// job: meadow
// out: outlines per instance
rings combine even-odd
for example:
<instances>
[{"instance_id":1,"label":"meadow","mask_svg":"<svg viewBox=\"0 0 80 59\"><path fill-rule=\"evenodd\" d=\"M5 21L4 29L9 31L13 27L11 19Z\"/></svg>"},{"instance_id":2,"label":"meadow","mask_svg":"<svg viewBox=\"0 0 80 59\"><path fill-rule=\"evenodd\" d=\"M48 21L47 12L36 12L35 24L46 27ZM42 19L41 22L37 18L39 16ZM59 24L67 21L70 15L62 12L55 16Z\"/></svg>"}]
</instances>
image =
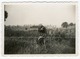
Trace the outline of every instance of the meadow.
<instances>
[{"instance_id":1,"label":"meadow","mask_svg":"<svg viewBox=\"0 0 80 59\"><path fill-rule=\"evenodd\" d=\"M54 30L53 28L52 30L49 34L49 32L51 30L47 29L48 33L46 34L45 35L45 44L41 46L38 45L36 41L38 39L39 35L39 34L37 30L26 30L24 26L23 28L23 26L19 28L20 27L14 26L16 27L9 26L5 26L4 31L4 54L75 54L76 53L75 49L76 50L75 46L76 42L75 44L76 40L75 33L75 27L63 28L57 28Z\"/></svg>"}]
</instances>

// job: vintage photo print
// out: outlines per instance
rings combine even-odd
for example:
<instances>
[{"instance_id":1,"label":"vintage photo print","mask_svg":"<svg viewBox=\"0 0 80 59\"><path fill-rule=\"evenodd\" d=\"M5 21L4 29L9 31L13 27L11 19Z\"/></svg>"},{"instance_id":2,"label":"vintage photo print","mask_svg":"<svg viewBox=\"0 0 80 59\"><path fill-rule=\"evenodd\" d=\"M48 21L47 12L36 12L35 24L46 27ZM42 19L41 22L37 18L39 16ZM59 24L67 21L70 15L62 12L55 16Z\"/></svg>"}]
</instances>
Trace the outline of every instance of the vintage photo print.
<instances>
[{"instance_id":1,"label":"vintage photo print","mask_svg":"<svg viewBox=\"0 0 80 59\"><path fill-rule=\"evenodd\" d=\"M62 2L64 3L60 2L56 3L52 2L48 3L48 2L29 2L25 3L4 3L4 55L7 54L15 54L13 55L18 54L76 54L76 2Z\"/></svg>"}]
</instances>

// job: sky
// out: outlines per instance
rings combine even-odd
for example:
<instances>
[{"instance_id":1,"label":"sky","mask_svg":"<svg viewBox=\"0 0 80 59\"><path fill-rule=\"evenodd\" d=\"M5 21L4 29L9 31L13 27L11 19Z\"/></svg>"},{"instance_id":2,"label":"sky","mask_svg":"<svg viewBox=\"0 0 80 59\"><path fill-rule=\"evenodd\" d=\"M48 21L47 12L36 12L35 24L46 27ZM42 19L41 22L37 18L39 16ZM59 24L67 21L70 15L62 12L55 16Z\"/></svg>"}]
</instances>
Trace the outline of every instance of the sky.
<instances>
[{"instance_id":1,"label":"sky","mask_svg":"<svg viewBox=\"0 0 80 59\"><path fill-rule=\"evenodd\" d=\"M24 4L21 4L7 5L4 6L4 10L8 12L8 17L4 23L6 24L4 25L30 25L28 24L35 25L41 24L46 25L54 25L58 27L60 27L63 22L66 22L71 23L71 22L75 23L75 18L76 6L73 4L63 4L57 3L59 4L51 3L28 3Z\"/></svg>"}]
</instances>

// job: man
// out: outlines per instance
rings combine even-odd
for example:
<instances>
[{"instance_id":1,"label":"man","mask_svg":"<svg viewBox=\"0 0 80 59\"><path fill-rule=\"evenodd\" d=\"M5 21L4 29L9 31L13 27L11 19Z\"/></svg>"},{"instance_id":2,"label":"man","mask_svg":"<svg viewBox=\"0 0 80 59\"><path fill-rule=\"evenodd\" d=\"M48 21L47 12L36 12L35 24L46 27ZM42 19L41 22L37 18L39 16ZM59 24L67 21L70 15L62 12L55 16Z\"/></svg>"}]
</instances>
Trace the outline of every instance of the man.
<instances>
[{"instance_id":1,"label":"man","mask_svg":"<svg viewBox=\"0 0 80 59\"><path fill-rule=\"evenodd\" d=\"M46 28L41 24L40 23L38 30L40 36L39 37L37 41L37 44L42 45L45 43L44 37L47 32L46 33Z\"/></svg>"}]
</instances>

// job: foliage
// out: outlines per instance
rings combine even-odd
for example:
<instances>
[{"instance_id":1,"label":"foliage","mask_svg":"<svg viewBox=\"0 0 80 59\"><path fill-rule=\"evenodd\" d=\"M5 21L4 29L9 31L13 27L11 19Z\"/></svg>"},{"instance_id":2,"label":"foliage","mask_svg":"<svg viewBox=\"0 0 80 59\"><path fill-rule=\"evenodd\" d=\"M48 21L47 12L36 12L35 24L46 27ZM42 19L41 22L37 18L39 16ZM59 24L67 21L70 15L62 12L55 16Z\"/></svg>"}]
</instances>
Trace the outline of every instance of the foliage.
<instances>
[{"instance_id":1,"label":"foliage","mask_svg":"<svg viewBox=\"0 0 80 59\"><path fill-rule=\"evenodd\" d=\"M5 41L4 48L5 46L4 51L4 53L7 54L70 54L75 53L75 27L65 28L55 28L55 31L54 28L51 34L48 33L44 35L45 39L44 38L45 42L45 45L40 46L38 45L36 40L37 40L40 35L37 30L27 30L23 27L17 26L19 27L13 26L15 27L9 26L5 26L5 38L4 43ZM47 31L50 31L48 28Z\"/></svg>"},{"instance_id":2,"label":"foliage","mask_svg":"<svg viewBox=\"0 0 80 59\"><path fill-rule=\"evenodd\" d=\"M4 21L6 21L6 19L8 16L8 12L6 11L4 11Z\"/></svg>"},{"instance_id":3,"label":"foliage","mask_svg":"<svg viewBox=\"0 0 80 59\"><path fill-rule=\"evenodd\" d=\"M70 22L69 26L73 26L75 24L71 23Z\"/></svg>"},{"instance_id":4,"label":"foliage","mask_svg":"<svg viewBox=\"0 0 80 59\"><path fill-rule=\"evenodd\" d=\"M61 26L64 28L67 28L68 27L68 23L67 22L63 22Z\"/></svg>"}]
</instances>

